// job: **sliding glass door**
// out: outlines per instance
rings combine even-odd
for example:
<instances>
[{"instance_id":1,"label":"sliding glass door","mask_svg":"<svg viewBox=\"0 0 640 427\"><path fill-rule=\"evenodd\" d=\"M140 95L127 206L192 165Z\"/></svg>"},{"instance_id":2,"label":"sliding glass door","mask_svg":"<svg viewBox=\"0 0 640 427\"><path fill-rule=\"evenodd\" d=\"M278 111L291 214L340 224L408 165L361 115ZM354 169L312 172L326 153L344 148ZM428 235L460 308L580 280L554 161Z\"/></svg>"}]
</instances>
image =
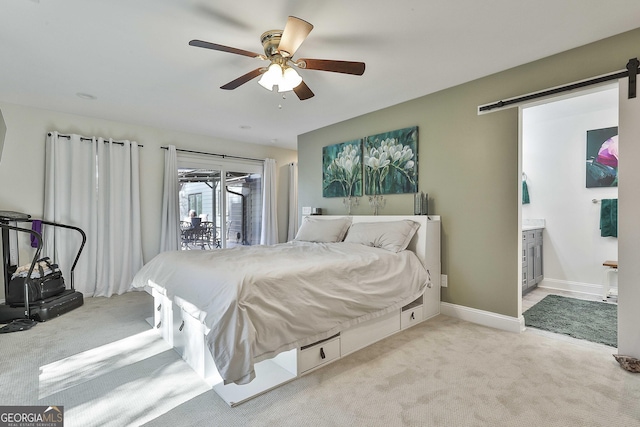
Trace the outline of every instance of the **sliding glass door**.
<instances>
[{"instance_id":1,"label":"sliding glass door","mask_svg":"<svg viewBox=\"0 0 640 427\"><path fill-rule=\"evenodd\" d=\"M225 177L226 203L226 216L228 236L227 239L227 246L231 246L240 244L245 245L255 245L260 243L262 201L262 178L261 173L231 172L226 172Z\"/></svg>"},{"instance_id":2,"label":"sliding glass door","mask_svg":"<svg viewBox=\"0 0 640 427\"><path fill-rule=\"evenodd\" d=\"M189 250L226 248L241 245L259 245L261 230L262 191L262 164L258 163L229 162L190 154L178 156L179 174L179 192L182 240L182 249Z\"/></svg>"},{"instance_id":3,"label":"sliding glass door","mask_svg":"<svg viewBox=\"0 0 640 427\"><path fill-rule=\"evenodd\" d=\"M179 168L178 172L179 182L179 191L181 242L181 248L185 250L198 249L210 249L222 247L223 243L220 239L220 193L219 186L221 171L213 169L195 168Z\"/></svg>"}]
</instances>

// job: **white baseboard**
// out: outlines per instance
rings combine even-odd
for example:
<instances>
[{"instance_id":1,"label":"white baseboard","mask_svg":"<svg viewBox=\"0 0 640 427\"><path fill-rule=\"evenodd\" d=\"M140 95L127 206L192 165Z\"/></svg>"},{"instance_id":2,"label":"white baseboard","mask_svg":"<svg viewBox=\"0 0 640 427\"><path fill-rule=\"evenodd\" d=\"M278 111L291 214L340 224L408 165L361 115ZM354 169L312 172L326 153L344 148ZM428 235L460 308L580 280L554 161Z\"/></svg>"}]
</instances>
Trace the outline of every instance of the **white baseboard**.
<instances>
[{"instance_id":1,"label":"white baseboard","mask_svg":"<svg viewBox=\"0 0 640 427\"><path fill-rule=\"evenodd\" d=\"M545 278L542 282L538 284L539 288L549 289L565 291L590 295L602 295L604 291L604 285L600 284L594 284L553 279L549 279Z\"/></svg>"},{"instance_id":2,"label":"white baseboard","mask_svg":"<svg viewBox=\"0 0 640 427\"><path fill-rule=\"evenodd\" d=\"M525 327L523 316L517 318L486 311L476 309L444 302L441 302L441 314L457 318L466 321L506 331L519 333L524 331Z\"/></svg>"}]
</instances>

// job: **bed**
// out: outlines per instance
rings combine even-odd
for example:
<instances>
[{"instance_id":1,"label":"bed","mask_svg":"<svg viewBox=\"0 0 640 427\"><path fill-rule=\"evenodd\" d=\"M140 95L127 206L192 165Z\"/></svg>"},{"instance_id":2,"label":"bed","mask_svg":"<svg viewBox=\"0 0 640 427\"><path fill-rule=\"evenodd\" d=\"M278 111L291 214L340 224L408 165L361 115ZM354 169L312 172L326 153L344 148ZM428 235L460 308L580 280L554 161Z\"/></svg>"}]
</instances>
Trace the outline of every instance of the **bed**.
<instances>
[{"instance_id":1,"label":"bed","mask_svg":"<svg viewBox=\"0 0 640 427\"><path fill-rule=\"evenodd\" d=\"M440 290L440 217L412 216L357 216L351 217L317 216L305 218L294 241L272 246L248 246L209 251L178 251L161 253L142 268L134 277L133 287L149 289L154 298L154 326L168 343L200 374L229 405L234 406L414 324L439 314Z\"/></svg>"}]
</instances>

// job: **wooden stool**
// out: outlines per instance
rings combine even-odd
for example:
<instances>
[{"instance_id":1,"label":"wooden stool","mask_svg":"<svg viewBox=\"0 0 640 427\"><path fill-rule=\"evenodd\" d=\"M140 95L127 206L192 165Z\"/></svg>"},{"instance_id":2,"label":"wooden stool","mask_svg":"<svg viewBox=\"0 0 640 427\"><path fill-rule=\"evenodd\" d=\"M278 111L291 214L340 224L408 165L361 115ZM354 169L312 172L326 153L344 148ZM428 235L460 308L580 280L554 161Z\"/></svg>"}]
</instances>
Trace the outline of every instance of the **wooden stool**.
<instances>
[{"instance_id":1,"label":"wooden stool","mask_svg":"<svg viewBox=\"0 0 640 427\"><path fill-rule=\"evenodd\" d=\"M614 272L617 273L618 269L618 260L608 260L603 263L603 266L608 267L606 273L606 278L605 282L603 286L604 290L603 291L603 301L606 301L609 295L610 289L611 288L610 283L611 283L610 278L610 273Z\"/></svg>"}]
</instances>

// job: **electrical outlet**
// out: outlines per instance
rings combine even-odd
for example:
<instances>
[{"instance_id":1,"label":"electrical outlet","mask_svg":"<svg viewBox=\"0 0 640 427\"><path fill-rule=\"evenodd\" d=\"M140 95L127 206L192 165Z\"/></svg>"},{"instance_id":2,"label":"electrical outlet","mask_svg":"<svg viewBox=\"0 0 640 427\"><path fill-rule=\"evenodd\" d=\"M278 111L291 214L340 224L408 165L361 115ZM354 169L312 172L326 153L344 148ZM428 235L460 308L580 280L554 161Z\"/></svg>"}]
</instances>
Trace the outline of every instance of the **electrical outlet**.
<instances>
[{"instance_id":1,"label":"electrical outlet","mask_svg":"<svg viewBox=\"0 0 640 427\"><path fill-rule=\"evenodd\" d=\"M311 209L313 208L309 207L302 207L302 215L310 215L311 213Z\"/></svg>"},{"instance_id":2,"label":"electrical outlet","mask_svg":"<svg viewBox=\"0 0 640 427\"><path fill-rule=\"evenodd\" d=\"M441 287L448 287L448 276L445 274L441 274Z\"/></svg>"}]
</instances>

